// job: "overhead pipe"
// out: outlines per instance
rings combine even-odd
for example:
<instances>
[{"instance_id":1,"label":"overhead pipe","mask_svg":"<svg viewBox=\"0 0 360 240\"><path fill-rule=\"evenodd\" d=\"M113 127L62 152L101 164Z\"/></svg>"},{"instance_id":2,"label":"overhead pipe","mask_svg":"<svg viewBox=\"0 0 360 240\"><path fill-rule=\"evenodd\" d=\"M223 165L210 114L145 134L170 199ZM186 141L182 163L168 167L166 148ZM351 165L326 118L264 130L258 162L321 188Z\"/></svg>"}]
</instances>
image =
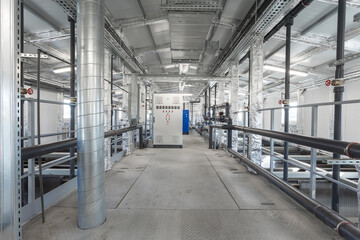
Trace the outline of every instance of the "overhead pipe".
<instances>
[{"instance_id":1,"label":"overhead pipe","mask_svg":"<svg viewBox=\"0 0 360 240\"><path fill-rule=\"evenodd\" d=\"M307 7L314 1L312 0L303 0L298 4L276 25L264 36L264 42L268 41L271 37L279 31L282 27L286 25L287 21L287 19L297 17L298 14Z\"/></svg>"},{"instance_id":2,"label":"overhead pipe","mask_svg":"<svg viewBox=\"0 0 360 240\"><path fill-rule=\"evenodd\" d=\"M77 132L77 145L78 187L78 227L81 229L89 229L103 224L106 218L105 213L104 161L104 101L103 97L104 57L104 0L77 0L77 28L78 38L77 43L78 55L77 59L78 63L77 88L78 109L77 114L78 125Z\"/></svg>"},{"instance_id":3,"label":"overhead pipe","mask_svg":"<svg viewBox=\"0 0 360 240\"><path fill-rule=\"evenodd\" d=\"M338 11L337 34L337 41L336 60L340 61L344 59L345 30L346 16L346 0L338 0ZM335 79L333 82L334 88L334 101L343 101L344 85L343 86L344 74L344 63L341 63L336 66ZM341 140L342 136L342 105L334 105L334 140ZM334 211L339 212L340 190L339 185L332 183L332 202L331 206ZM333 165L332 167L333 179L339 181L340 177L340 171L341 165ZM340 155L334 152L333 157L335 159L339 159Z\"/></svg>"},{"instance_id":4,"label":"overhead pipe","mask_svg":"<svg viewBox=\"0 0 360 240\"><path fill-rule=\"evenodd\" d=\"M285 91L284 108L285 106L284 113L284 132L288 133L289 131L289 110L291 110L287 107L290 105L290 73L291 51L291 27L293 24L293 20L294 22L293 16L291 16L286 19L285 27L286 25L286 44L285 65ZM284 181L288 182L288 162L284 160L283 165L283 177ZM289 144L288 142L284 142L284 159L288 161L289 149Z\"/></svg>"},{"instance_id":5,"label":"overhead pipe","mask_svg":"<svg viewBox=\"0 0 360 240\"><path fill-rule=\"evenodd\" d=\"M347 219L341 216L335 212L313 199L303 193L289 184L283 181L276 176L250 160L231 149L228 149L229 152L252 169L269 181L297 202L311 213L325 224L333 229L335 229L340 236L346 239L351 240L355 240L360 239L360 230L352 223Z\"/></svg>"}]
</instances>

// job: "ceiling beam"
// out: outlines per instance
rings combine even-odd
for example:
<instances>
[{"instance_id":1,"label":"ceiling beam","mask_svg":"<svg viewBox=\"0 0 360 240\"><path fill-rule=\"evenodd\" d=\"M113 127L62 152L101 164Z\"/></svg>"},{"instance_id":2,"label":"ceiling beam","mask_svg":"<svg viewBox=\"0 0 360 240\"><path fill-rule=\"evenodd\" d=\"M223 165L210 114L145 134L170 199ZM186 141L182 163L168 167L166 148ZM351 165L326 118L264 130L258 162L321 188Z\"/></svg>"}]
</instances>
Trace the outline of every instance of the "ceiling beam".
<instances>
[{"instance_id":1,"label":"ceiling beam","mask_svg":"<svg viewBox=\"0 0 360 240\"><path fill-rule=\"evenodd\" d=\"M162 82L199 82L218 81L230 81L230 78L226 77L215 77L207 75L148 75L144 76L139 76L139 80L142 81Z\"/></svg>"}]
</instances>

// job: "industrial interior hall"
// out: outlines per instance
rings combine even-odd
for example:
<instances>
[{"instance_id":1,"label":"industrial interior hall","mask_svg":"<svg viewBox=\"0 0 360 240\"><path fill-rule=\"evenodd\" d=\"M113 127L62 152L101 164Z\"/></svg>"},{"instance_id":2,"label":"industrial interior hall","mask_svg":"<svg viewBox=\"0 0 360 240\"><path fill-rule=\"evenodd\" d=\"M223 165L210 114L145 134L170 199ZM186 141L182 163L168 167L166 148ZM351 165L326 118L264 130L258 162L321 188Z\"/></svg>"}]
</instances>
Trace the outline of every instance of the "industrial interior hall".
<instances>
[{"instance_id":1,"label":"industrial interior hall","mask_svg":"<svg viewBox=\"0 0 360 240\"><path fill-rule=\"evenodd\" d=\"M172 240L327 239L360 239L360 142L360 0L0 0L0 240L124 239L129 240Z\"/></svg>"}]
</instances>

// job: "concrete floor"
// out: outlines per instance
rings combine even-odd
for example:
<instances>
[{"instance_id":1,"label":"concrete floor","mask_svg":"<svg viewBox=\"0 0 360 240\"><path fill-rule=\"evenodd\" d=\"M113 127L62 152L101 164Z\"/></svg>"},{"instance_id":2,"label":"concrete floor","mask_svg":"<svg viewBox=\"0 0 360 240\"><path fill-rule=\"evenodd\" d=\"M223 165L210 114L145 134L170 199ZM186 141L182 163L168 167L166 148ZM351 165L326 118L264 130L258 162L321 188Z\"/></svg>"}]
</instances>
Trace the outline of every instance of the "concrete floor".
<instances>
[{"instance_id":1,"label":"concrete floor","mask_svg":"<svg viewBox=\"0 0 360 240\"><path fill-rule=\"evenodd\" d=\"M335 232L323 224L305 210L260 176L253 175L246 171L246 167L240 164L221 150L207 150L207 143L194 133L184 137L184 149L152 149L136 150L132 155L125 158L113 166L112 170L106 173L106 197L107 219L103 225L97 228L89 230L81 230L77 228L77 193L75 192L55 206L46 211L46 223L42 225L40 217L36 218L25 226L23 230L23 239L47 240L52 239L82 239L90 240L107 239L144 240L152 239L156 240L197 239L215 240L222 239L226 240L237 239L307 239L340 239Z\"/></svg>"}]
</instances>

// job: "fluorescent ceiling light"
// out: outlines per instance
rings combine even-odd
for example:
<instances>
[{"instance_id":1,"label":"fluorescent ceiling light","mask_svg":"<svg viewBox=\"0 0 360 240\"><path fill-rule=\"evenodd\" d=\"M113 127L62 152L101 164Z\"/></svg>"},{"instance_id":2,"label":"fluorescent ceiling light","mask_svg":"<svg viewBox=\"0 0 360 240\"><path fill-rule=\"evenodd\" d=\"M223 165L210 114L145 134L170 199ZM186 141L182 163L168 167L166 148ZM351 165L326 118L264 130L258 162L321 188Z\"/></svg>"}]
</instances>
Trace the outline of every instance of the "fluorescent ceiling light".
<instances>
[{"instance_id":1,"label":"fluorescent ceiling light","mask_svg":"<svg viewBox=\"0 0 360 240\"><path fill-rule=\"evenodd\" d=\"M59 68L54 68L53 71L55 73L61 73L70 72L71 71L71 67L63 67ZM76 71L76 66L75 69Z\"/></svg>"},{"instance_id":2,"label":"fluorescent ceiling light","mask_svg":"<svg viewBox=\"0 0 360 240\"><path fill-rule=\"evenodd\" d=\"M177 64L172 64L164 66L165 70L166 69L177 67Z\"/></svg>"},{"instance_id":3,"label":"fluorescent ceiling light","mask_svg":"<svg viewBox=\"0 0 360 240\"><path fill-rule=\"evenodd\" d=\"M180 94L183 96L193 96L193 94L188 94L184 93L186 94Z\"/></svg>"},{"instance_id":4,"label":"fluorescent ceiling light","mask_svg":"<svg viewBox=\"0 0 360 240\"><path fill-rule=\"evenodd\" d=\"M197 70L198 68L199 67L190 65L190 69Z\"/></svg>"},{"instance_id":5,"label":"fluorescent ceiling light","mask_svg":"<svg viewBox=\"0 0 360 240\"><path fill-rule=\"evenodd\" d=\"M264 65L264 69L270 70L278 72L285 73L285 69L283 68L278 67L269 65ZM292 75L301 76L305 77L309 75L308 74L307 72L303 72L294 70L290 70L290 74Z\"/></svg>"},{"instance_id":6,"label":"fluorescent ceiling light","mask_svg":"<svg viewBox=\"0 0 360 240\"><path fill-rule=\"evenodd\" d=\"M192 87L194 85L189 84L185 84L186 87Z\"/></svg>"}]
</instances>

